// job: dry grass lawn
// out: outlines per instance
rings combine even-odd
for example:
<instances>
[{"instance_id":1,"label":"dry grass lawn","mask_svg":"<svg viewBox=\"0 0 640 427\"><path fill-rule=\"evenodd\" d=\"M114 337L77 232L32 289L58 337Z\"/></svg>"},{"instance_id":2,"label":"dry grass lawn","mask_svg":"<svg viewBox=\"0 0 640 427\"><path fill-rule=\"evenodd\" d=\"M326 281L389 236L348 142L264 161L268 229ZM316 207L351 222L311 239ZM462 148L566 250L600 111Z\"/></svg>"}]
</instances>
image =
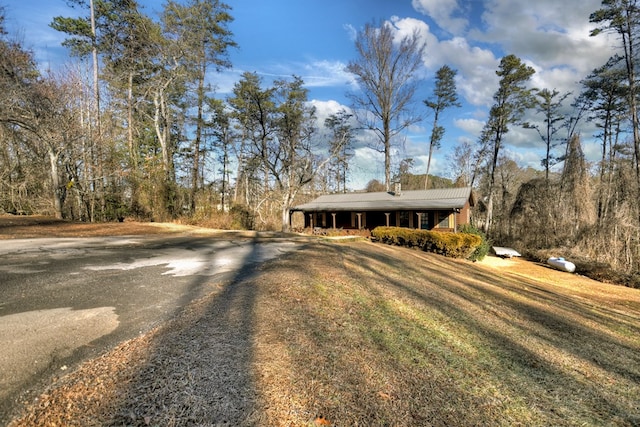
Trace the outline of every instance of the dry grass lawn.
<instances>
[{"instance_id":1,"label":"dry grass lawn","mask_svg":"<svg viewBox=\"0 0 640 427\"><path fill-rule=\"evenodd\" d=\"M309 242L301 250L220 283L218 291L197 302L172 322L81 366L52 385L12 426L90 425L182 426L186 425L335 426L523 426L640 425L640 290L604 284L522 260L489 259L477 264L426 253L365 242L336 242L319 240Z\"/></svg>"}]
</instances>

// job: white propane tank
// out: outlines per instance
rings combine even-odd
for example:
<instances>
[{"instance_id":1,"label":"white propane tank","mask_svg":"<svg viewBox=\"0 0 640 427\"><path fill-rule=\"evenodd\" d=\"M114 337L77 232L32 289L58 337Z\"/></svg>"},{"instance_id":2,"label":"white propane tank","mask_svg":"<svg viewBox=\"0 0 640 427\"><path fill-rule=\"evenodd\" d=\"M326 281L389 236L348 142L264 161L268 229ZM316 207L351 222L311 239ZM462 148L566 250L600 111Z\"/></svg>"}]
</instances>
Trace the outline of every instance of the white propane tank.
<instances>
[{"instance_id":1,"label":"white propane tank","mask_svg":"<svg viewBox=\"0 0 640 427\"><path fill-rule=\"evenodd\" d=\"M576 267L574 263L568 261L561 257L550 257L547 261L548 264L557 269L563 271L571 273L575 272Z\"/></svg>"}]
</instances>

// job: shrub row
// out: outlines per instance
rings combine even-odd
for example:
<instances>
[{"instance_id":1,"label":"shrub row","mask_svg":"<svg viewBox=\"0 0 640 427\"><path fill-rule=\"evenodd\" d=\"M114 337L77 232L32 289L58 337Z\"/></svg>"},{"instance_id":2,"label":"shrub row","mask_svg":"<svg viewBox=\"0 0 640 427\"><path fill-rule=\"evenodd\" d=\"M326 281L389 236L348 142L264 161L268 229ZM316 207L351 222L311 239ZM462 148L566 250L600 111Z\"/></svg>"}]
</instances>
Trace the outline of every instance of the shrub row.
<instances>
[{"instance_id":1,"label":"shrub row","mask_svg":"<svg viewBox=\"0 0 640 427\"><path fill-rule=\"evenodd\" d=\"M464 233L460 232L456 233L413 229L398 227L377 227L371 232L372 240L387 244L416 248L454 258L468 258L482 243L482 237L476 234Z\"/></svg>"}]
</instances>

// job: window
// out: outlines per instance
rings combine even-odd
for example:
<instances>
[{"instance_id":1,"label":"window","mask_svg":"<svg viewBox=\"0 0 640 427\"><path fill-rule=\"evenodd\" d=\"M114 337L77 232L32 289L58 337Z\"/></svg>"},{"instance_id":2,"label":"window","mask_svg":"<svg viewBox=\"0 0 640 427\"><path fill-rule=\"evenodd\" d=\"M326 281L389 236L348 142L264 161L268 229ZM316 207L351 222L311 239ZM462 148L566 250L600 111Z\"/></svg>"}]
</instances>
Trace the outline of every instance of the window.
<instances>
[{"instance_id":1,"label":"window","mask_svg":"<svg viewBox=\"0 0 640 427\"><path fill-rule=\"evenodd\" d=\"M420 229L426 230L430 229L429 218L429 213L427 212L422 212L420 216Z\"/></svg>"},{"instance_id":2,"label":"window","mask_svg":"<svg viewBox=\"0 0 640 427\"><path fill-rule=\"evenodd\" d=\"M410 225L409 212L407 211L400 211L399 214L399 226L402 227L409 227Z\"/></svg>"},{"instance_id":3,"label":"window","mask_svg":"<svg viewBox=\"0 0 640 427\"><path fill-rule=\"evenodd\" d=\"M449 213L445 212L438 212L437 215L438 219L438 223L437 227L440 228L450 228L449 219Z\"/></svg>"}]
</instances>

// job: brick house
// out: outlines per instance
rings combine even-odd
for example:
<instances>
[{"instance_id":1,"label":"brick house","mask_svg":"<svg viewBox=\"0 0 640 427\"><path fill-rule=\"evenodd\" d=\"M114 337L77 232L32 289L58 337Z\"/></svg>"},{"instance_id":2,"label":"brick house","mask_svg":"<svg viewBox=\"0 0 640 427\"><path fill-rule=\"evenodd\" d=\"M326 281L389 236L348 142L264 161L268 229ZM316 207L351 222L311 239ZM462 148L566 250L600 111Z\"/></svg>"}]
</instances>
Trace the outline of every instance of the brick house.
<instances>
[{"instance_id":1,"label":"brick house","mask_svg":"<svg viewBox=\"0 0 640 427\"><path fill-rule=\"evenodd\" d=\"M397 186L394 192L349 193L324 195L304 204L293 207L290 212L303 212L305 228L338 229L372 229L378 226L393 226L442 231L455 231L459 225L470 223L471 208L475 203L471 187L439 189L403 191Z\"/></svg>"}]
</instances>

